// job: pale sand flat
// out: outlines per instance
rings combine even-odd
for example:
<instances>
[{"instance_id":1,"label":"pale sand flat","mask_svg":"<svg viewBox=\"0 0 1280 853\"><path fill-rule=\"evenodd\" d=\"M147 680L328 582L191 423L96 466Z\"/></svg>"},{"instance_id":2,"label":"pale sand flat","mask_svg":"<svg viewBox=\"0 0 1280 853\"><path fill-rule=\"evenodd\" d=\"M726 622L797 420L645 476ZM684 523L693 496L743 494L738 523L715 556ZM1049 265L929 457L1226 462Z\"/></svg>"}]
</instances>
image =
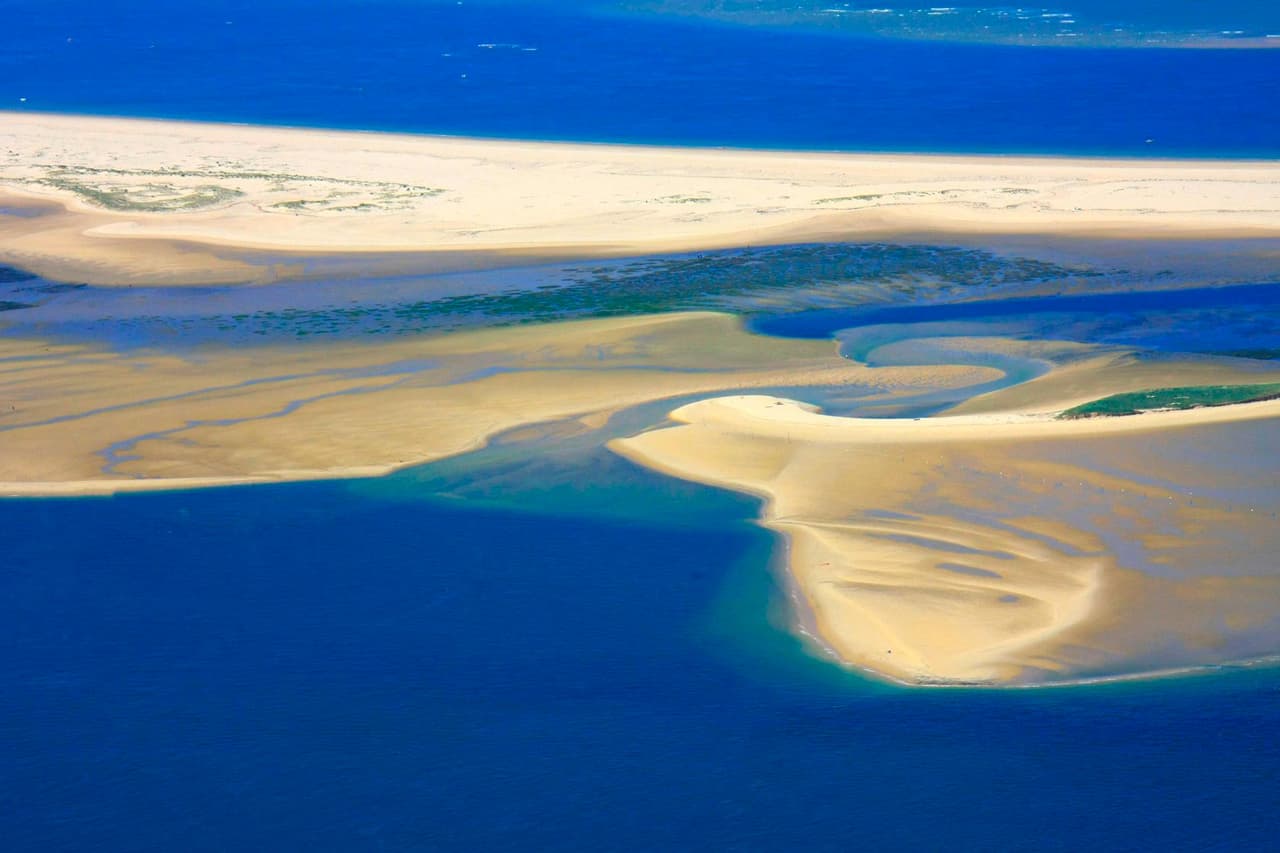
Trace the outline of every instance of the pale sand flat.
<instances>
[{"instance_id":1,"label":"pale sand flat","mask_svg":"<svg viewBox=\"0 0 1280 853\"><path fill-rule=\"evenodd\" d=\"M859 385L885 394L978 384L999 375L984 367L870 368L838 357L832 342L761 338L744 331L734 316L704 312L578 321L368 343L333 343L322 346L202 348L190 354L113 350L16 339L0 341L0 394L8 405L0 413L0 494L59 494L378 474L481 447L492 435L524 425L579 416L587 427L604 425L609 413L650 400L735 389L813 385Z\"/></svg>"}]
</instances>

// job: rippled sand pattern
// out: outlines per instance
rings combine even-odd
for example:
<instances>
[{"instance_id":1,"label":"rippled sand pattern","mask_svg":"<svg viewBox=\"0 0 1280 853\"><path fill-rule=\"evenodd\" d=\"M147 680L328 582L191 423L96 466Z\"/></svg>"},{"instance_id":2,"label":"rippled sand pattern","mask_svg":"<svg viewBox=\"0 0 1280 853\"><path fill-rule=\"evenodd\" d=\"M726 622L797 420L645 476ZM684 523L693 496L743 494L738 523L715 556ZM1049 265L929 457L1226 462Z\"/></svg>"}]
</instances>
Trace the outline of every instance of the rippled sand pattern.
<instances>
[{"instance_id":1,"label":"rippled sand pattern","mask_svg":"<svg viewBox=\"0 0 1280 853\"><path fill-rule=\"evenodd\" d=\"M743 396L695 403L673 413L684 424L614 443L623 455L680 476L768 496L764 521L789 539L788 567L811 610L816 635L843 661L900 680L918 683L1041 683L1217 664L1268 655L1280 644L1280 572L1275 556L1280 540L1275 511L1280 504L1280 472L1269 449L1280 432L1280 409L1273 404L1119 418L1088 424L1017 415L873 421L822 416L788 400Z\"/></svg>"}]
</instances>

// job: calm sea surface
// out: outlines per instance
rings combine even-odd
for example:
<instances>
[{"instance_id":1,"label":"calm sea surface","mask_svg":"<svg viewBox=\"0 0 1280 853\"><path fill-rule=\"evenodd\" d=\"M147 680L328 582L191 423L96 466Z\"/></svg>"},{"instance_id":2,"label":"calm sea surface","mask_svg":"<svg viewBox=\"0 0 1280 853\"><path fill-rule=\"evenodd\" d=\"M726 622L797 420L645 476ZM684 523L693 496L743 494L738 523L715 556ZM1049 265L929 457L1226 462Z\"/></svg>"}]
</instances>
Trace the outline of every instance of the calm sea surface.
<instances>
[{"instance_id":1,"label":"calm sea surface","mask_svg":"<svg viewBox=\"0 0 1280 853\"><path fill-rule=\"evenodd\" d=\"M589 14L573 4L516 5L475 2L228 0L183 4L155 0L109 3L74 0L0 0L0 108L155 116L511 137L742 146L949 151L1104 153L1138 156L1276 156L1280 149L1280 50L1203 50L1035 48L861 39L783 27L735 27L675 16Z\"/></svg>"}]
</instances>

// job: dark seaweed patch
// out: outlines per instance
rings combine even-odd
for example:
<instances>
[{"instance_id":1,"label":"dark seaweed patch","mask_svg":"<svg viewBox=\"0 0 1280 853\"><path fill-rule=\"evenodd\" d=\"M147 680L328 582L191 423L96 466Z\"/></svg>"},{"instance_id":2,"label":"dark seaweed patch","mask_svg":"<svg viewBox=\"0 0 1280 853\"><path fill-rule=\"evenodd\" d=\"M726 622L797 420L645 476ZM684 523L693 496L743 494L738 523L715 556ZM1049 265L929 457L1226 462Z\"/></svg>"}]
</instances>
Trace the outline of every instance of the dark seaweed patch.
<instances>
[{"instance_id":1,"label":"dark seaweed patch","mask_svg":"<svg viewBox=\"0 0 1280 853\"><path fill-rule=\"evenodd\" d=\"M145 331L226 333L305 338L343 334L402 334L482 326L488 327L687 310L717 310L749 315L758 311L803 310L819 299L824 304L902 303L926 294L935 298L962 291L1100 276L1103 272L1020 257L1007 257L979 249L915 245L841 243L800 245L720 251L569 268L563 282L529 289L454 296L413 302L276 309L199 318L142 317L131 320Z\"/></svg>"}]
</instances>

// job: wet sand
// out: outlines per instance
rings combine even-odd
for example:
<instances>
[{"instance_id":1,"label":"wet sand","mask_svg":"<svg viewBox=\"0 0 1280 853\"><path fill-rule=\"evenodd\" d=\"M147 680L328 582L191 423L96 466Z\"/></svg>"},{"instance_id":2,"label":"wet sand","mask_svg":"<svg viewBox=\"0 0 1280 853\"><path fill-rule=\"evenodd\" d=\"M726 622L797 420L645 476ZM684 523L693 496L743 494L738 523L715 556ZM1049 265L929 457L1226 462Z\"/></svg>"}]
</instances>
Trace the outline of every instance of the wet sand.
<instances>
[{"instance_id":1,"label":"wet sand","mask_svg":"<svg viewBox=\"0 0 1280 853\"><path fill-rule=\"evenodd\" d=\"M0 390L7 405L0 416L0 494L72 494L262 481L373 475L480 447L489 436L523 425L576 416L597 427L613 411L642 402L700 392L809 385L858 385L885 395L990 382L999 373L986 367L870 368L838 357L833 343L760 338L743 331L735 317L711 313L685 313L570 322L371 343L332 343L323 345L201 347L189 352L115 349L9 338L0 345Z\"/></svg>"}]
</instances>

